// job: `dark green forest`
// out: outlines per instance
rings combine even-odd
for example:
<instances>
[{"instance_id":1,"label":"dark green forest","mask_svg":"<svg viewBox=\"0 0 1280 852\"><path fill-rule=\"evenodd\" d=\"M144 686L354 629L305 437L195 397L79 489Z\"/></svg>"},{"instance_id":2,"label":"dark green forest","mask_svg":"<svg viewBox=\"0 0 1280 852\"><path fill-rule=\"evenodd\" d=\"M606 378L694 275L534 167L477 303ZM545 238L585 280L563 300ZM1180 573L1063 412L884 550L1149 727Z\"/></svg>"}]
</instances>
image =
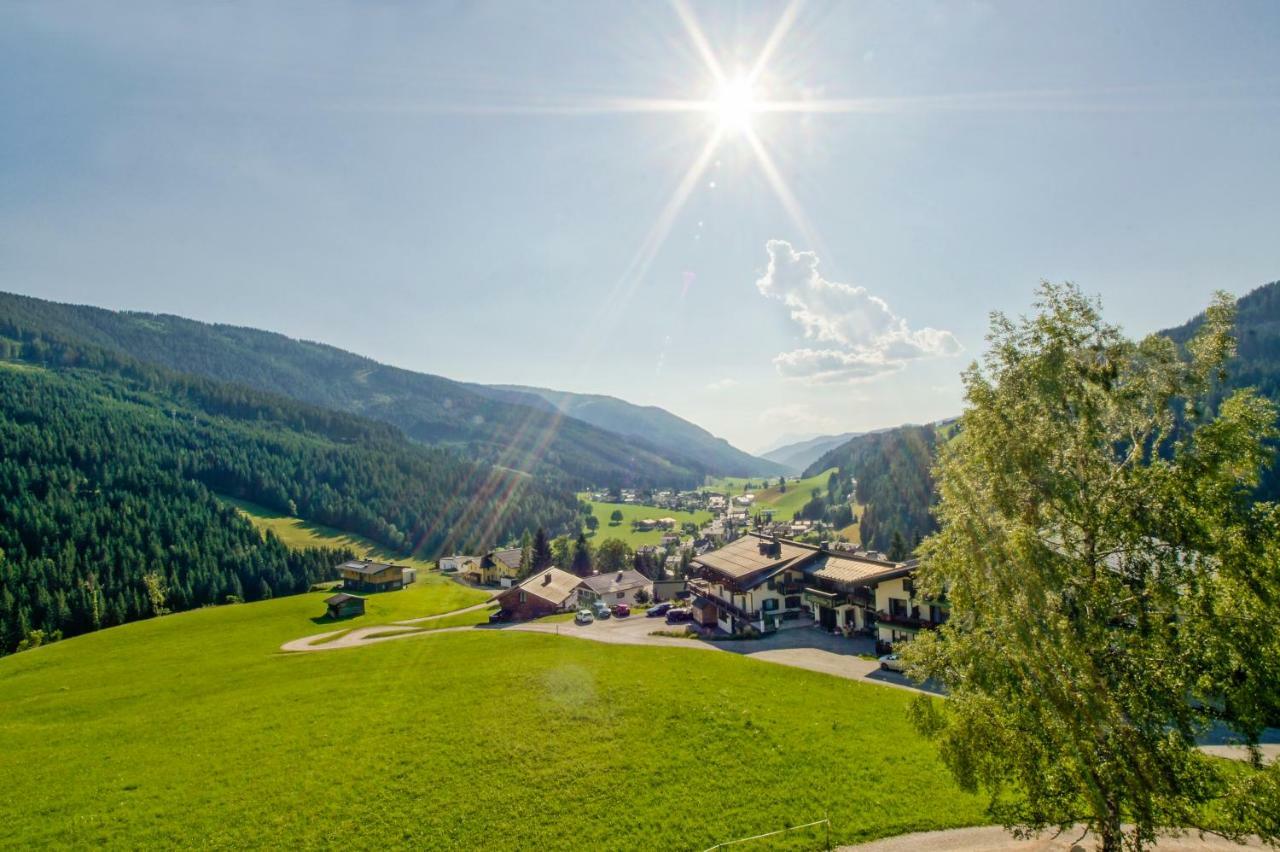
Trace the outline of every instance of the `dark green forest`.
<instances>
[{"instance_id":1,"label":"dark green forest","mask_svg":"<svg viewBox=\"0 0 1280 852\"><path fill-rule=\"evenodd\" d=\"M36 630L67 636L148 616L160 606L174 611L236 599L253 600L303 591L351 554L332 552L290 552L272 536L264 540L249 523L215 497L215 492L241 497L304 518L359 533L394 548L432 554L457 547L476 548L513 537L526 528L562 529L577 510L572 489L470 462L450 452L411 444L392 427L231 386L113 361L109 353L0 341L6 354L26 360L0 362L0 651L9 652ZM167 590L160 604L151 602L147 581L159 580ZM97 367L48 367L60 361Z\"/></svg>"},{"instance_id":2,"label":"dark green forest","mask_svg":"<svg viewBox=\"0 0 1280 852\"><path fill-rule=\"evenodd\" d=\"M838 467L843 477L854 476L857 481L855 495L858 502L864 504L860 525L862 543L869 548L886 552L891 548L895 533L909 546L934 530L936 524L930 512L934 490L931 472L938 436L934 425L924 426L907 426L858 436L823 455L804 472L804 476L812 476L831 467Z\"/></svg>"},{"instance_id":3,"label":"dark green forest","mask_svg":"<svg viewBox=\"0 0 1280 852\"><path fill-rule=\"evenodd\" d=\"M254 329L204 323L173 316L111 311L0 293L0 335L20 340L62 341L65 345L93 348L178 372L236 384L329 409L349 412L394 425L415 442L452 448L471 459L542 476L569 477L581 487L619 485L694 487L715 470L693 450L660 449L645 438L608 431L562 414L544 400L528 395L479 390L447 378L390 367L340 349ZM353 332L351 345L356 348L361 335ZM480 328L480 339L491 336Z\"/></svg>"}]
</instances>

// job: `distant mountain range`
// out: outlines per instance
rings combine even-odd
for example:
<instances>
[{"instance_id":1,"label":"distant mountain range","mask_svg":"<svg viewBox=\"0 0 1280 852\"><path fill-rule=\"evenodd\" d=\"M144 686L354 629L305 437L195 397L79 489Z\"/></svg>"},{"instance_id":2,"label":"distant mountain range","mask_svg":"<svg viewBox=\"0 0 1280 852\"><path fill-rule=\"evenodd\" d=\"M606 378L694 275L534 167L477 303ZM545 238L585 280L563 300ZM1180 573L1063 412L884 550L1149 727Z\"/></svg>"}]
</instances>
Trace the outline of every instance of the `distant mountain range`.
<instances>
[{"instance_id":1,"label":"distant mountain range","mask_svg":"<svg viewBox=\"0 0 1280 852\"><path fill-rule=\"evenodd\" d=\"M467 457L512 470L564 476L577 484L697 485L708 475L753 475L780 472L778 465L747 455L696 426L657 408L634 406L619 400L530 389L490 388L392 367L329 345L291 339L277 333L226 325L214 325L169 315L113 311L0 293L0 324L71 342L82 342L169 369L278 394L300 401L389 422L420 443L454 448Z\"/></svg>"},{"instance_id":2,"label":"distant mountain range","mask_svg":"<svg viewBox=\"0 0 1280 852\"><path fill-rule=\"evenodd\" d=\"M531 397L544 402L556 411L606 430L648 442L670 453L691 455L722 475L741 476L780 475L791 471L784 465L751 455L730 445L725 439L717 437L706 430L659 407L635 405L612 396L574 393L517 385L469 385L479 392L517 402L524 402Z\"/></svg>"},{"instance_id":3,"label":"distant mountain range","mask_svg":"<svg viewBox=\"0 0 1280 852\"><path fill-rule=\"evenodd\" d=\"M817 459L830 450L863 433L849 432L837 435L819 436L784 445L762 454L762 458L776 463L792 473L798 473L811 466Z\"/></svg>"},{"instance_id":4,"label":"distant mountain range","mask_svg":"<svg viewBox=\"0 0 1280 852\"><path fill-rule=\"evenodd\" d=\"M929 510L934 498L931 469L937 447L954 429L963 428L962 422L946 420L924 426L903 426L855 436L820 453L807 464L803 475L810 476L835 466L858 480L856 500L863 505L861 533L865 545L885 550L897 532L908 546L935 528ZM1237 388L1250 387L1280 405L1280 281L1260 286L1237 301L1236 329L1238 353L1228 365L1226 381L1215 391L1218 400ZM1280 500L1280 462L1264 473L1256 496L1266 500ZM1204 319L1202 314L1177 327L1160 332L1182 346L1188 343ZM776 462L788 448L781 448L764 456Z\"/></svg>"}]
</instances>

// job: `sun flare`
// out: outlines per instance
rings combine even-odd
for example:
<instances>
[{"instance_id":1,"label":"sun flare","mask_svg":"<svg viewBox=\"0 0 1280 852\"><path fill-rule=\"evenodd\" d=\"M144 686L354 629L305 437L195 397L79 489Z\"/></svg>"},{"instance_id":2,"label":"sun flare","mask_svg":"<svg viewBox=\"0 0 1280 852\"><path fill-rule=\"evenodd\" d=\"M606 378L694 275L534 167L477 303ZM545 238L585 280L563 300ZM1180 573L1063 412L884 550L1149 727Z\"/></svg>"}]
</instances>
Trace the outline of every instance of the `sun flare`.
<instances>
[{"instance_id":1,"label":"sun flare","mask_svg":"<svg viewBox=\"0 0 1280 852\"><path fill-rule=\"evenodd\" d=\"M718 86L711 103L712 111L718 119L721 129L726 132L745 133L751 129L752 118L757 108L756 94L749 78L744 75L735 78L723 80Z\"/></svg>"}]
</instances>

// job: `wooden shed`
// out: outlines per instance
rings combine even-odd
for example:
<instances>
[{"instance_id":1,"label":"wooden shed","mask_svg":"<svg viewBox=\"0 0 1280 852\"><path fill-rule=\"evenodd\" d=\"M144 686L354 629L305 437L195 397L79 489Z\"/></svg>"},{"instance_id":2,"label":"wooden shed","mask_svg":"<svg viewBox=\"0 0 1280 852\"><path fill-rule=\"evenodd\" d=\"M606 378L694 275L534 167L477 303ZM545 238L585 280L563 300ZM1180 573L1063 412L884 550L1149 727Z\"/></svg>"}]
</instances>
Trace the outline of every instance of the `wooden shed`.
<instances>
[{"instance_id":1,"label":"wooden shed","mask_svg":"<svg viewBox=\"0 0 1280 852\"><path fill-rule=\"evenodd\" d=\"M326 599L327 611L326 616L334 620L349 617L363 615L365 611L365 598L344 593L338 593Z\"/></svg>"}]
</instances>

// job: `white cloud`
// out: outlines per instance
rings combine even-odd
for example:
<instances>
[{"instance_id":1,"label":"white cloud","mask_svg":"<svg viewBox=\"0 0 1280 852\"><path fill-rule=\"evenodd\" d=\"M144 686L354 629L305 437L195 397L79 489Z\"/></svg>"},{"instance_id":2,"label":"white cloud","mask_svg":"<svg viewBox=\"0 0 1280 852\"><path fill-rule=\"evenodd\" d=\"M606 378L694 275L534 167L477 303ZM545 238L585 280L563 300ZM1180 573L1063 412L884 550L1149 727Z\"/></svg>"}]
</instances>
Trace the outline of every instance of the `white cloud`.
<instances>
[{"instance_id":1,"label":"white cloud","mask_svg":"<svg viewBox=\"0 0 1280 852\"><path fill-rule=\"evenodd\" d=\"M789 307L791 319L801 326L805 337L828 345L821 349L804 348L776 355L773 363L783 376L821 382L858 381L901 369L910 360L959 354L963 349L951 332L927 327L912 331L904 318L895 314L885 301L859 286L828 281L818 272L819 260L815 253L796 251L787 241L771 240L765 245L770 259L764 275L755 282L760 293Z\"/></svg>"},{"instance_id":2,"label":"white cloud","mask_svg":"<svg viewBox=\"0 0 1280 852\"><path fill-rule=\"evenodd\" d=\"M739 383L736 379L729 377L725 377L707 384L705 389L715 392L731 389L739 385Z\"/></svg>"}]
</instances>

